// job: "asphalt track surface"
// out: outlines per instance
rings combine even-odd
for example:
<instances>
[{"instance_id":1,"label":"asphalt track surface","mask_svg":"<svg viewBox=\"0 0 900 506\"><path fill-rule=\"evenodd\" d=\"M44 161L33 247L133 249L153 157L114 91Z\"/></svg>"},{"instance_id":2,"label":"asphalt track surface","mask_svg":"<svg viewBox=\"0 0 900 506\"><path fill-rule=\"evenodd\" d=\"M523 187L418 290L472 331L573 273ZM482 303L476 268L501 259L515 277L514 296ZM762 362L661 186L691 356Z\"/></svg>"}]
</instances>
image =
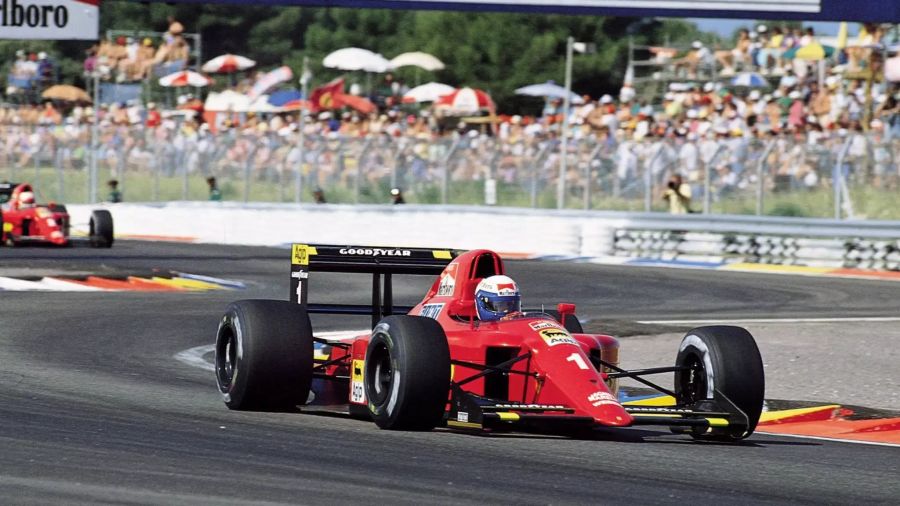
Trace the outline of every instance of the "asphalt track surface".
<instances>
[{"instance_id":1,"label":"asphalt track surface","mask_svg":"<svg viewBox=\"0 0 900 506\"><path fill-rule=\"evenodd\" d=\"M121 242L111 250L0 249L0 271L36 272L89 271L100 273L170 269L247 281L244 292L170 293L0 293L0 503L9 504L310 504L314 503L449 504L489 503L564 504L587 503L896 504L900 493L900 448L756 435L739 445L697 443L661 430L602 432L587 440L525 435L474 436L439 430L427 433L387 432L363 421L318 415L231 412L221 402L211 373L172 359L179 351L211 343L222 308L235 298L286 297L288 277L287 251L275 249ZM507 269L528 290L528 302L553 301L564 286L586 316L621 319L721 317L835 316L837 306L846 315L897 316L895 284L712 272L606 267L594 265L510 262ZM362 302L370 280L334 276L315 280L310 289L332 298L352 295ZM316 318L314 327L324 329L358 328L342 320ZM413 298L424 282L398 288L399 298Z\"/></svg>"}]
</instances>

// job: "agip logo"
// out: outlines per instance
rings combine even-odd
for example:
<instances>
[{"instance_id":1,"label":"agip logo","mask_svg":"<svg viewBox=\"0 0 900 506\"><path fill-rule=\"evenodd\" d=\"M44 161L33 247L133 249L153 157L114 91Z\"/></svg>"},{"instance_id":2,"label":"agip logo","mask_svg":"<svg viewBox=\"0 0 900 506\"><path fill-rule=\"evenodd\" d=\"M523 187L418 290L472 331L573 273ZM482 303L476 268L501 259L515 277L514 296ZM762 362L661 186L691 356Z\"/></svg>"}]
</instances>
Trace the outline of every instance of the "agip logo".
<instances>
[{"instance_id":1,"label":"agip logo","mask_svg":"<svg viewBox=\"0 0 900 506\"><path fill-rule=\"evenodd\" d=\"M539 334L544 341L550 346L554 346L562 344L578 345L577 341L567 332L565 330L557 328L547 328L539 331Z\"/></svg>"},{"instance_id":2,"label":"agip logo","mask_svg":"<svg viewBox=\"0 0 900 506\"><path fill-rule=\"evenodd\" d=\"M98 39L99 0L0 0L0 39L26 39L65 40L69 39L94 40Z\"/></svg>"}]
</instances>

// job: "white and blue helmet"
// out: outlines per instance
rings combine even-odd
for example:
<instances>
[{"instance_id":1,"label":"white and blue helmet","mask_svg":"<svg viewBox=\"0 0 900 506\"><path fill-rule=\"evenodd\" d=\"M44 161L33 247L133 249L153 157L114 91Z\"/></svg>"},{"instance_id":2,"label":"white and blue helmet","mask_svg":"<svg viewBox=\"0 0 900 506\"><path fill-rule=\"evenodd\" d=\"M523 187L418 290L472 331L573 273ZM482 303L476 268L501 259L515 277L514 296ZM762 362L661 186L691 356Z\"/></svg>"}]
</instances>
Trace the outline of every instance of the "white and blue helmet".
<instances>
[{"instance_id":1,"label":"white and blue helmet","mask_svg":"<svg viewBox=\"0 0 900 506\"><path fill-rule=\"evenodd\" d=\"M496 321L511 313L520 311L521 303L521 297L517 284L510 278L504 275L494 275L484 279L477 285L475 293L475 302L478 318L483 321Z\"/></svg>"}]
</instances>

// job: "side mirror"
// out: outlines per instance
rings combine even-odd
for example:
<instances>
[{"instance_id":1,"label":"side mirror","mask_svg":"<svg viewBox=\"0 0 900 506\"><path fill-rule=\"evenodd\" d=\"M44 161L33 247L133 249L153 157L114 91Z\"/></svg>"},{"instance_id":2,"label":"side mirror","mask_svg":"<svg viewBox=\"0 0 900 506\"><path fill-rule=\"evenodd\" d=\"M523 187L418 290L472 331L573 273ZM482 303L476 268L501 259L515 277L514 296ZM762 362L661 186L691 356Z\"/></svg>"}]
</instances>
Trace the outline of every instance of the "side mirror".
<instances>
[{"instance_id":1,"label":"side mirror","mask_svg":"<svg viewBox=\"0 0 900 506\"><path fill-rule=\"evenodd\" d=\"M557 311L559 315L559 319L560 323L565 323L567 315L574 315L576 311L576 305L572 303L559 303L557 306Z\"/></svg>"}]
</instances>

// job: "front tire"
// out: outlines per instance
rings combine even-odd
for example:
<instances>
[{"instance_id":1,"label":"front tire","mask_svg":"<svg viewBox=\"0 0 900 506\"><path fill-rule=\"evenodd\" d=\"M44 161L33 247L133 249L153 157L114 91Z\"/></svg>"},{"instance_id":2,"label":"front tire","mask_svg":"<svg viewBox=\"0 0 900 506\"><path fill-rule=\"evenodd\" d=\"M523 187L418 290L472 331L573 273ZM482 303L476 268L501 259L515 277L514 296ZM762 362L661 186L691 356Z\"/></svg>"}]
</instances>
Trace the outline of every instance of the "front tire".
<instances>
[{"instance_id":1,"label":"front tire","mask_svg":"<svg viewBox=\"0 0 900 506\"><path fill-rule=\"evenodd\" d=\"M364 383L370 414L377 425L382 429L401 430L430 430L442 423L447 403L450 380L450 351L445 334L441 326L433 319L419 316L398 315L384 318L374 329L367 350L364 374Z\"/></svg>"},{"instance_id":2,"label":"front tire","mask_svg":"<svg viewBox=\"0 0 900 506\"><path fill-rule=\"evenodd\" d=\"M89 226L90 246L97 248L110 248L114 240L113 220L109 211L100 209L92 211Z\"/></svg>"},{"instance_id":3,"label":"front tire","mask_svg":"<svg viewBox=\"0 0 900 506\"><path fill-rule=\"evenodd\" d=\"M745 438L753 433L760 417L763 406L765 385L763 365L760 353L753 336L744 328L732 326L710 326L696 328L688 332L681 342L675 365L692 367L691 371L675 372L675 391L679 405L690 405L706 399L717 401L723 395L748 417L748 428L721 428L692 432L692 436L698 439L734 441Z\"/></svg>"},{"instance_id":4,"label":"front tire","mask_svg":"<svg viewBox=\"0 0 900 506\"><path fill-rule=\"evenodd\" d=\"M215 359L216 380L224 401L230 409L260 411L294 411L298 405L305 404L308 398L312 379L313 357L313 336L309 316L305 310L290 302L270 300L242 300L230 304L220 322L216 338Z\"/></svg>"}]
</instances>

